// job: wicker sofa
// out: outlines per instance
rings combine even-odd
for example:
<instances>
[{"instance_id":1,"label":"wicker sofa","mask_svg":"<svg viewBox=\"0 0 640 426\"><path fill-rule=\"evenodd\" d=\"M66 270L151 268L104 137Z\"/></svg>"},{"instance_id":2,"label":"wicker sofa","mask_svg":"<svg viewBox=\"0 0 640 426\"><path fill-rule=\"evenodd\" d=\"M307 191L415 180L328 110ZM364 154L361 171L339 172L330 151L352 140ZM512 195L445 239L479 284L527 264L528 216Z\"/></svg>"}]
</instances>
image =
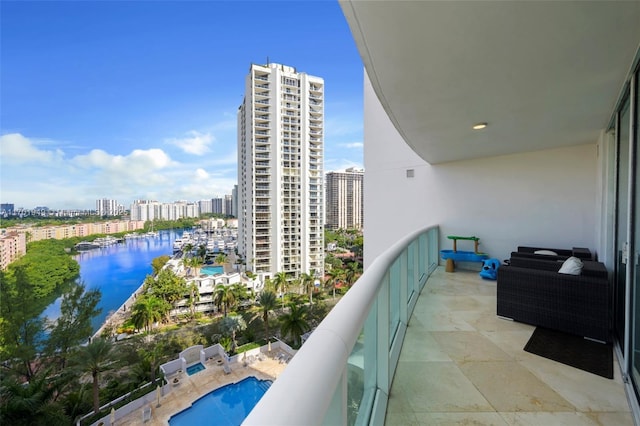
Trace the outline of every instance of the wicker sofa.
<instances>
[{"instance_id":1,"label":"wicker sofa","mask_svg":"<svg viewBox=\"0 0 640 426\"><path fill-rule=\"evenodd\" d=\"M511 252L511 257L525 257L534 259L553 260L555 261L560 260L565 260L569 257L574 256L584 261L587 260L595 260L591 252L588 248L583 248L575 247L571 249L556 249L554 248L550 249L526 246L519 246L516 252ZM541 250L556 252L556 255L539 254L535 253Z\"/></svg>"},{"instance_id":2,"label":"wicker sofa","mask_svg":"<svg viewBox=\"0 0 640 426\"><path fill-rule=\"evenodd\" d=\"M517 321L548 328L607 342L611 342L610 327L610 289L607 268L601 263L585 259L592 257L583 252L583 269L581 275L570 275L558 273L565 256L558 252L558 260L547 256L513 252L508 265L501 266L498 271L497 288L497 315Z\"/></svg>"}]
</instances>

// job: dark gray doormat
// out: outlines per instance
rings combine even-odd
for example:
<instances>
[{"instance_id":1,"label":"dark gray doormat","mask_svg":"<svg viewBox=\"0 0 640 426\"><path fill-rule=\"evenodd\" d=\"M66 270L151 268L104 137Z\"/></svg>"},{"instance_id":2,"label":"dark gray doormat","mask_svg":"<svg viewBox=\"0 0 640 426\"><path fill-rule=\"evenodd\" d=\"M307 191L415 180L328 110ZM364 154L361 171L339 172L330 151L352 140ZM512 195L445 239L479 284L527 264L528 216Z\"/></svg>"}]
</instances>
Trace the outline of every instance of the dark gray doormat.
<instances>
[{"instance_id":1,"label":"dark gray doormat","mask_svg":"<svg viewBox=\"0 0 640 426\"><path fill-rule=\"evenodd\" d=\"M523 349L526 351L579 369L607 378L613 379L613 349L611 344L605 344L589 340L579 336L572 335L557 331L546 329L538 326Z\"/></svg>"}]
</instances>

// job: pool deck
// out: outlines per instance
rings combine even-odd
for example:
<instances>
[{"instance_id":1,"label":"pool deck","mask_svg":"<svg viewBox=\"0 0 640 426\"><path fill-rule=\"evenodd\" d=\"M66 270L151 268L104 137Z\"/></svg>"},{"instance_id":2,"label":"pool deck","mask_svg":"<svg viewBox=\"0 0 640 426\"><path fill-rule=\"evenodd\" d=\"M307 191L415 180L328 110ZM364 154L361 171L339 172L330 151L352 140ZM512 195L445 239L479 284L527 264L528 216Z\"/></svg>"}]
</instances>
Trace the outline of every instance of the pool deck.
<instances>
[{"instance_id":1,"label":"pool deck","mask_svg":"<svg viewBox=\"0 0 640 426\"><path fill-rule=\"evenodd\" d=\"M222 365L217 363L213 360L205 364L206 368L199 372L190 376L185 373L179 374L179 383L172 386L172 391L160 398L160 406L156 407L155 403L151 404L151 417L149 421L143 422L143 408L134 411L116 422L117 426L132 425L167 426L170 417L187 408L200 397L212 391L225 385L238 382L247 377L253 376L262 380L276 380L287 365L286 363L280 363L276 358L278 352L274 350L272 356L267 356L261 361L256 361L245 367L242 362L231 364L231 374L225 374ZM171 384L173 378L168 380Z\"/></svg>"}]
</instances>

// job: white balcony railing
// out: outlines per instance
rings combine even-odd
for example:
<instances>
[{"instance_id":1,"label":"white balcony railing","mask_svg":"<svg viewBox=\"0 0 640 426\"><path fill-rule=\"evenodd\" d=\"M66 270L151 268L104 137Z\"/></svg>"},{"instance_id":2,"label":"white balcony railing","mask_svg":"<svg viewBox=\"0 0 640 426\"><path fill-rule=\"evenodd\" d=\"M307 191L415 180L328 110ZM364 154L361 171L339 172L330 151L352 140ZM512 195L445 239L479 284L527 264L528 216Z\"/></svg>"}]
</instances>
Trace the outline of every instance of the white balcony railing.
<instances>
[{"instance_id":1,"label":"white balcony railing","mask_svg":"<svg viewBox=\"0 0 640 426\"><path fill-rule=\"evenodd\" d=\"M244 421L243 425L350 425L383 424L390 389L408 323L421 290L437 265L439 228L435 226L417 231L403 238L375 259L360 278L315 330L283 372Z\"/></svg>"}]
</instances>

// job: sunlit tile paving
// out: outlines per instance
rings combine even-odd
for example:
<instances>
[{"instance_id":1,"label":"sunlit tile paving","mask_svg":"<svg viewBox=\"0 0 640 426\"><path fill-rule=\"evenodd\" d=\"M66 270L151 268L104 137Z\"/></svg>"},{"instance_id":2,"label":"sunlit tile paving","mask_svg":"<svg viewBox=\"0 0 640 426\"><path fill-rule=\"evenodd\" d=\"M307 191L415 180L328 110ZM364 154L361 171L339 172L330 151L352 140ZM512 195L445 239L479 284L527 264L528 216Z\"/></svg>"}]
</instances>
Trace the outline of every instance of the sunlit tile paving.
<instances>
[{"instance_id":1,"label":"sunlit tile paving","mask_svg":"<svg viewBox=\"0 0 640 426\"><path fill-rule=\"evenodd\" d=\"M460 271L448 273L439 267L431 276L421 294L410 322L390 394L386 418L386 425L613 425L633 425L617 362L614 367L615 377L611 380L529 353L522 350L536 327L498 318L496 314L496 282L481 279L477 273Z\"/></svg>"}]
</instances>

